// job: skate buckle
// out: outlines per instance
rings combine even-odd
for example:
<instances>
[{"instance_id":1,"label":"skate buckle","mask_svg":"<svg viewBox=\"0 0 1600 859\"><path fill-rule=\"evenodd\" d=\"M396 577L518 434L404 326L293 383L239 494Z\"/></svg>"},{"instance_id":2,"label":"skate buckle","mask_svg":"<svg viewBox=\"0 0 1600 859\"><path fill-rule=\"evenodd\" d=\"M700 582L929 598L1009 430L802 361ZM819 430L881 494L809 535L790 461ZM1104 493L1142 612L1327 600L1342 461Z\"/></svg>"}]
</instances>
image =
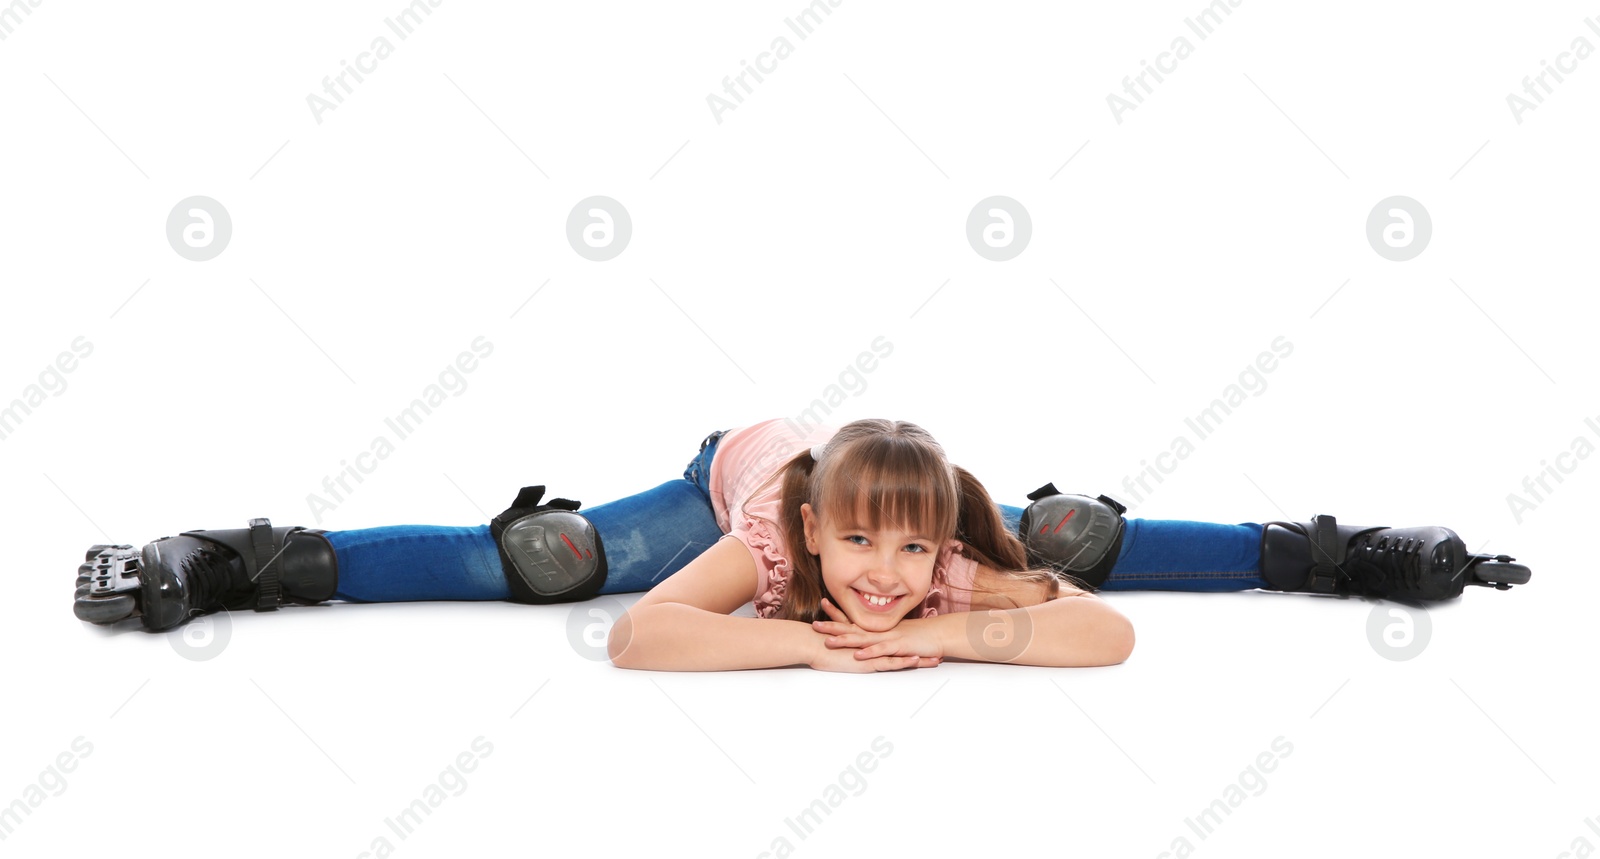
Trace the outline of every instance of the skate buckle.
<instances>
[{"instance_id":1,"label":"skate buckle","mask_svg":"<svg viewBox=\"0 0 1600 859\"><path fill-rule=\"evenodd\" d=\"M273 563L278 559L273 550L272 528L269 518L252 518L250 522L250 538L254 556L257 580L259 588L255 611L275 611L281 603L280 571Z\"/></svg>"},{"instance_id":2,"label":"skate buckle","mask_svg":"<svg viewBox=\"0 0 1600 859\"><path fill-rule=\"evenodd\" d=\"M1328 594L1336 593L1340 562L1344 559L1345 547L1338 543L1336 519L1333 515L1320 514L1312 517L1313 533L1308 535L1315 555L1313 568L1305 587L1312 592Z\"/></svg>"},{"instance_id":3,"label":"skate buckle","mask_svg":"<svg viewBox=\"0 0 1600 859\"><path fill-rule=\"evenodd\" d=\"M89 596L103 597L126 591L136 590L140 583L139 572L140 554L129 545L115 545L102 549L94 560L84 566L92 569L83 571L89 576Z\"/></svg>"}]
</instances>

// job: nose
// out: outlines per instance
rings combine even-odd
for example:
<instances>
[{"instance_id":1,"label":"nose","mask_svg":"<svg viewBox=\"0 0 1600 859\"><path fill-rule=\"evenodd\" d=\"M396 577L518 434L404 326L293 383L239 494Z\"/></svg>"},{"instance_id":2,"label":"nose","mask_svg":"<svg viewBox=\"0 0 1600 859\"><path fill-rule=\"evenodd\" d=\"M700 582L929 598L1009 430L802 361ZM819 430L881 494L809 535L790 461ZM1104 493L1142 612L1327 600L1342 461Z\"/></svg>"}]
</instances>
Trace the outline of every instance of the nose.
<instances>
[{"instance_id":1,"label":"nose","mask_svg":"<svg viewBox=\"0 0 1600 859\"><path fill-rule=\"evenodd\" d=\"M867 579L878 593L891 593L899 579L896 569L896 557L879 554L875 556L875 562L867 574Z\"/></svg>"}]
</instances>

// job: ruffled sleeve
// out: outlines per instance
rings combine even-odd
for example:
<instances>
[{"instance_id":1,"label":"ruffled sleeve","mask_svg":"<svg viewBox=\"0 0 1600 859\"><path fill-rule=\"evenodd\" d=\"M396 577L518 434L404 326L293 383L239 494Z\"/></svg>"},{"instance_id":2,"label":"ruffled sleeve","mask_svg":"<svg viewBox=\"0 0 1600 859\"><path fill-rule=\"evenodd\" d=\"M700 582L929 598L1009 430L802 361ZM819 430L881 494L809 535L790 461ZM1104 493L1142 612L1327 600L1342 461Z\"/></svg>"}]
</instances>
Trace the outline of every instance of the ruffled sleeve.
<instances>
[{"instance_id":1,"label":"ruffled sleeve","mask_svg":"<svg viewBox=\"0 0 1600 859\"><path fill-rule=\"evenodd\" d=\"M748 546L756 563L758 580L754 607L758 616L764 618L775 618L783 603L792 571L785 547L773 523L760 517L744 517L743 527L736 528L732 533Z\"/></svg>"}]
</instances>

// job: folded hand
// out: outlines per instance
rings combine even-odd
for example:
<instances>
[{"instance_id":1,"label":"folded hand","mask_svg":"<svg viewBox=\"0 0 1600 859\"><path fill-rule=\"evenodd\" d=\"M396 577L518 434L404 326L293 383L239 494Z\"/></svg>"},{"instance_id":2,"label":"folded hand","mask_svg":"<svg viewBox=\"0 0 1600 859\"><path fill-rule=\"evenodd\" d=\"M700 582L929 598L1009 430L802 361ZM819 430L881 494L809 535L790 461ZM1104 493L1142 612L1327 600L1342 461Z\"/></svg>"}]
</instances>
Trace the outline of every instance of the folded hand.
<instances>
[{"instance_id":1,"label":"folded hand","mask_svg":"<svg viewBox=\"0 0 1600 859\"><path fill-rule=\"evenodd\" d=\"M927 623L917 618L902 619L893 629L882 632L868 632L855 625L842 610L825 598L821 601L823 609L833 620L829 621L819 620L812 622L813 629L828 636L824 645L829 648L857 648L854 656L858 659L869 659L886 656L919 657L932 660L937 665L944 655L942 642Z\"/></svg>"}]
</instances>

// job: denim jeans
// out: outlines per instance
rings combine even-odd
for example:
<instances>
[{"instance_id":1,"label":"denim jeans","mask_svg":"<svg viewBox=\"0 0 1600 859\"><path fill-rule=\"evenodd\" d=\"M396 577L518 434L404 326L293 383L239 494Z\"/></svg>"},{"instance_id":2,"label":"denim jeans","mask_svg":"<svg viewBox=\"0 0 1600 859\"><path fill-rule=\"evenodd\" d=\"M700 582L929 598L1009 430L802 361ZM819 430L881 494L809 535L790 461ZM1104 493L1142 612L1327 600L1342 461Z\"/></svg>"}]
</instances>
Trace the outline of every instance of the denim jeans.
<instances>
[{"instance_id":1,"label":"denim jeans","mask_svg":"<svg viewBox=\"0 0 1600 859\"><path fill-rule=\"evenodd\" d=\"M400 525L326 532L338 560L339 580L334 599L356 602L435 600L504 600L510 596L496 544L486 524L475 526ZM601 536L609 573L601 594L647 591L679 570L723 536L715 520L709 493L710 465L724 430L707 435L681 477L627 497L580 510ZM1259 573L1260 523L1229 525L1187 521L1128 518L1120 555L1101 590L1168 590L1202 592L1246 590L1263 586ZM1003 520L1016 533L1023 507L998 504Z\"/></svg>"}]
</instances>

